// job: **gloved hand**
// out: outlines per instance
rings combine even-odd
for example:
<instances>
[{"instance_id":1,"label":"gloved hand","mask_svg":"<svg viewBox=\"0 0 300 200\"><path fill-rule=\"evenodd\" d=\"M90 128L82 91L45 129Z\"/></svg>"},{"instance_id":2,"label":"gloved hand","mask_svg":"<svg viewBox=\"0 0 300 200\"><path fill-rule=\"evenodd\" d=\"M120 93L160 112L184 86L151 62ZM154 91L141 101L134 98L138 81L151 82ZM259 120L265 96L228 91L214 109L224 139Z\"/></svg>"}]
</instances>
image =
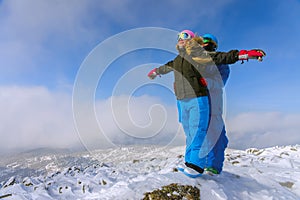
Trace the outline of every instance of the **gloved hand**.
<instances>
[{"instance_id":1,"label":"gloved hand","mask_svg":"<svg viewBox=\"0 0 300 200\"><path fill-rule=\"evenodd\" d=\"M148 73L148 77L151 79L155 79L157 75L159 75L158 71L157 73L157 68L155 68Z\"/></svg>"},{"instance_id":2,"label":"gloved hand","mask_svg":"<svg viewBox=\"0 0 300 200\"><path fill-rule=\"evenodd\" d=\"M238 56L239 60L258 59L256 60L262 61L262 57L265 56L266 56L266 54L263 50L259 49L252 49L254 50L248 50L250 51L245 50L242 50L240 51Z\"/></svg>"}]
</instances>

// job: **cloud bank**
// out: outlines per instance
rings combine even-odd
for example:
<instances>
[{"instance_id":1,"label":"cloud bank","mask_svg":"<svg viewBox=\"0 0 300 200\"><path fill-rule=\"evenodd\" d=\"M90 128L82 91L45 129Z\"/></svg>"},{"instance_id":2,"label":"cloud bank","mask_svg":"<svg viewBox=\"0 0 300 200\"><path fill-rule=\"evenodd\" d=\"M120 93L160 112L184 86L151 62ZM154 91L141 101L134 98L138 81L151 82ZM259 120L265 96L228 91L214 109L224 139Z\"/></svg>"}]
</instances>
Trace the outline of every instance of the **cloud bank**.
<instances>
[{"instance_id":1,"label":"cloud bank","mask_svg":"<svg viewBox=\"0 0 300 200\"><path fill-rule=\"evenodd\" d=\"M102 128L96 133L96 137L90 133L94 131L89 125L88 121L84 122L88 128L81 132L77 132L73 118L71 95L67 93L60 93L51 91L44 87L34 87L2 86L0 89L0 108L2 111L0 115L1 124L0 125L0 150L5 151L16 149L29 149L41 147L64 148L86 147L87 148L99 148L115 145L146 144L151 144L166 145L170 143L184 145L184 137L180 126L177 121L176 107L172 106L164 106L159 99L150 96L132 97L129 100L128 96L112 97L108 99L95 102L95 111L98 122L98 126ZM112 107L112 101L114 106Z\"/></svg>"},{"instance_id":2,"label":"cloud bank","mask_svg":"<svg viewBox=\"0 0 300 200\"><path fill-rule=\"evenodd\" d=\"M44 87L28 87L9 86L0 88L0 107L1 111L0 118L1 122L0 127L0 150L23 149L30 149L40 147L64 148L83 147L83 143L92 144L96 147L100 148L112 143L116 145L145 144L153 144L166 145L170 143L178 145L184 145L184 135L181 127L177 121L177 111L175 106L164 105L159 99L149 96L131 97L125 96L112 97L108 99L95 102L95 110L97 118L103 132L98 132L97 140L90 134L88 129L84 132L77 133L73 119L71 100L71 95L66 93L53 92ZM300 115L271 112L259 113L261 112L253 112L251 113L242 113L227 120L227 130L230 143L230 147L235 148L242 149L250 147L257 147L257 148L280 145L299 144ZM78 139L82 137L84 141Z\"/></svg>"},{"instance_id":3,"label":"cloud bank","mask_svg":"<svg viewBox=\"0 0 300 200\"><path fill-rule=\"evenodd\" d=\"M70 97L67 94L51 92L44 87L26 87L10 86L8 87L0 87L0 103L1 111L0 118L1 122L0 127L0 134L1 138L0 145L0 149L16 149L42 147L46 146L53 147L71 147L74 143L78 143L76 136L74 133L74 129L72 121L72 113L70 101Z\"/></svg>"},{"instance_id":4,"label":"cloud bank","mask_svg":"<svg viewBox=\"0 0 300 200\"><path fill-rule=\"evenodd\" d=\"M290 114L275 112L250 112L248 113L242 113L238 115L227 120L227 129L228 135L230 139L230 145L232 148L243 149L247 148L254 147L260 148L280 145L295 144L300 144L299 130L300 126L299 122L300 120L300 114Z\"/></svg>"}]
</instances>

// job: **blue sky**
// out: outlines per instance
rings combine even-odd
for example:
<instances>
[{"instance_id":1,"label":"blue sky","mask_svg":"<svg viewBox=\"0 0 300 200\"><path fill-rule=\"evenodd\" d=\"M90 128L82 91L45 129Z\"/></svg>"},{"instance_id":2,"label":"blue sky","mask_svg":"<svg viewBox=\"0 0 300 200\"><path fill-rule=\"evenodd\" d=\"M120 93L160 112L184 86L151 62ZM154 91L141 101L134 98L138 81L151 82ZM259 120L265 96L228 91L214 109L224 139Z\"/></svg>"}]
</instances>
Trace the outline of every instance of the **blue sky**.
<instances>
[{"instance_id":1,"label":"blue sky","mask_svg":"<svg viewBox=\"0 0 300 200\"><path fill-rule=\"evenodd\" d=\"M237 63L231 66L231 75L226 88L226 121L229 129L230 145L237 148L254 145L259 147L295 143L300 143L299 131L300 107L299 93L300 87L298 60L300 27L297 21L300 17L300 2L296 0L269 0L261 1L217 0L207 1L203 0L179 1L165 0L159 1L136 1L132 0L90 1L77 0L71 1L30 0L25 2L14 0L1 0L0 5L0 71L1 115L0 136L8 139L1 141L2 149L25 148L39 146L68 147L81 144L76 133L72 116L72 93L77 74L83 62L95 47L109 38L122 32L141 27L158 27L178 31L185 29L191 29L199 34L212 33L219 39L219 51L227 51L234 49L245 49L260 48L266 51L267 55L263 62L250 61L243 64ZM157 49L141 49L121 56L112 63L99 82L96 94L96 101L102 116L110 113L101 113L101 109L113 95L112 91L115 85L124 74L138 66L143 66L144 73L174 58L175 54ZM176 114L175 101L172 93L159 85L145 85L135 92L136 99L148 97L149 102L160 103ZM172 74L157 80L172 85ZM174 51L175 49L176 37L163 35L159 39L174 40ZM145 34L137 38L137 42L151 36ZM171 118L166 121L171 124L177 119ZM138 74L137 77L146 77L146 74ZM58 137L63 137L62 141L57 141ZM143 112L136 115L144 116ZM118 129L111 128L111 132ZM175 130L171 128L166 132Z\"/></svg>"}]
</instances>

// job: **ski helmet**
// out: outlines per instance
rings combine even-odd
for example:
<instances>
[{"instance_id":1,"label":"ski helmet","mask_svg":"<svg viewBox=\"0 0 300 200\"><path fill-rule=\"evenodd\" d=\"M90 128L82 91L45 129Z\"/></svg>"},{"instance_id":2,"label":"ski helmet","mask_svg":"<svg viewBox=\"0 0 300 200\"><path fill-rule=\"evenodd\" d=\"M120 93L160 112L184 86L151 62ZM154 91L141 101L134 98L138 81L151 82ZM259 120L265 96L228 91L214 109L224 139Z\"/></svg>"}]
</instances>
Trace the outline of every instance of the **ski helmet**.
<instances>
[{"instance_id":1,"label":"ski helmet","mask_svg":"<svg viewBox=\"0 0 300 200\"><path fill-rule=\"evenodd\" d=\"M184 39L190 39L195 37L195 35L192 31L188 30L185 30L181 31L178 35L178 40L182 39L186 40Z\"/></svg>"},{"instance_id":2,"label":"ski helmet","mask_svg":"<svg viewBox=\"0 0 300 200\"><path fill-rule=\"evenodd\" d=\"M217 49L218 45L218 41L216 37L214 35L210 34L205 34L201 37L203 37L203 41L204 45L206 43L213 43L215 45L215 49Z\"/></svg>"}]
</instances>

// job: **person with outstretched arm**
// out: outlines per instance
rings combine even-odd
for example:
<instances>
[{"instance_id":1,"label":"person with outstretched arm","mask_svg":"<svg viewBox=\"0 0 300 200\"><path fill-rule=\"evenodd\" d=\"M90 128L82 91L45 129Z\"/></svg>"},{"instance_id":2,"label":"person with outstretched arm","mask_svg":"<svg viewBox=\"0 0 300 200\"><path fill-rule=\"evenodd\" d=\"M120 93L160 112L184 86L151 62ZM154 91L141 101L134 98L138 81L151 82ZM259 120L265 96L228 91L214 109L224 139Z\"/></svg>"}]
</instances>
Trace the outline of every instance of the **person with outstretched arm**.
<instances>
[{"instance_id":1,"label":"person with outstretched arm","mask_svg":"<svg viewBox=\"0 0 300 200\"><path fill-rule=\"evenodd\" d=\"M205 168L211 167L209 159L214 156L208 155L212 153L207 135L209 125L210 117L209 88L205 77L207 73L207 67L215 63L215 65L228 64L232 64L240 60L247 60L251 58L262 58L266 54L260 49L247 51L245 50L232 50L228 52L216 52L210 54L202 48L201 44L203 44L202 38L198 37L190 30L184 30L178 34L178 39L176 47L178 54L175 58L164 65L157 68L155 68L148 73L148 78L153 79L159 75L163 75L173 71L175 79L174 89L177 100L177 104L179 117L179 122L182 124L186 138L185 159L184 165L178 167L178 169L188 176L194 178L201 176Z\"/></svg>"}]
</instances>

